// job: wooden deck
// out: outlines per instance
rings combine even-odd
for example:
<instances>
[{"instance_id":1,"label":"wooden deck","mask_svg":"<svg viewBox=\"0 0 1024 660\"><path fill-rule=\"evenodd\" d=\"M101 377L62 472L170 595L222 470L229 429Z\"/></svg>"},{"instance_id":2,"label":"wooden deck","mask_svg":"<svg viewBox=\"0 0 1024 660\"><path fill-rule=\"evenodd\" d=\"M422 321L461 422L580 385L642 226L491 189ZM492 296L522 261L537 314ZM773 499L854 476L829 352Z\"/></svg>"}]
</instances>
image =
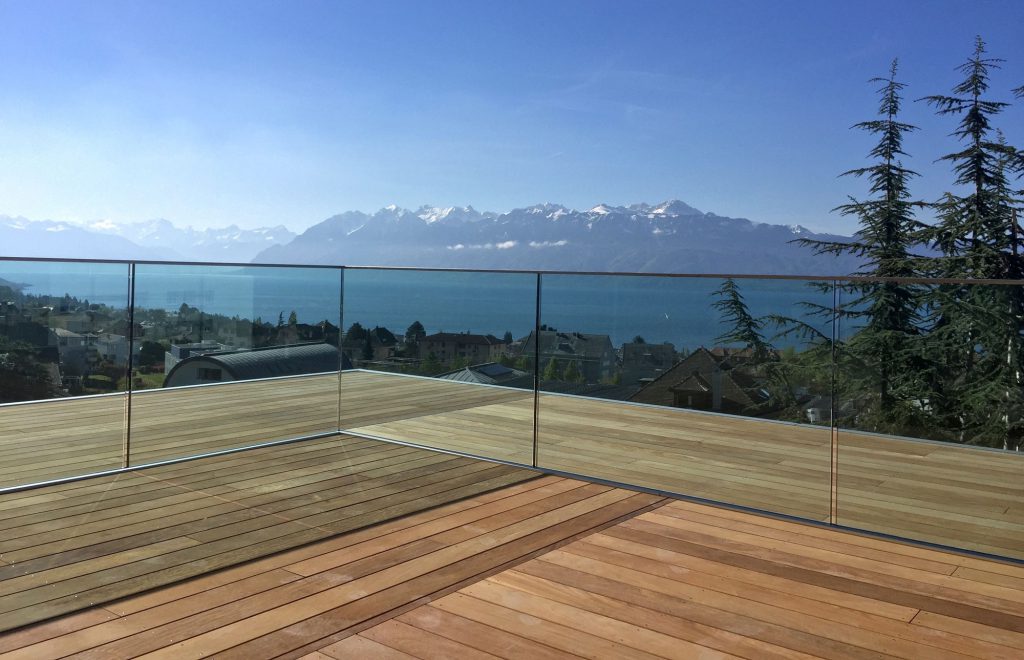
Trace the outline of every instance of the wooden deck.
<instances>
[{"instance_id":1,"label":"wooden deck","mask_svg":"<svg viewBox=\"0 0 1024 660\"><path fill-rule=\"evenodd\" d=\"M745 658L752 660L784 658L1013 658L1024 648L1024 568L813 526L554 477L543 477L195 578L0 636L0 658L229 658L384 659L435 658Z\"/></svg>"},{"instance_id":2,"label":"wooden deck","mask_svg":"<svg viewBox=\"0 0 1024 660\"><path fill-rule=\"evenodd\" d=\"M318 376L312 377L242 382L210 387L141 391L132 396L131 464L137 465L275 440L337 430L338 377ZM57 399L44 402L0 407L0 447L5 458L0 466L0 487L44 481L122 467L126 396L103 396L88 398Z\"/></svg>"},{"instance_id":3,"label":"wooden deck","mask_svg":"<svg viewBox=\"0 0 1024 660\"><path fill-rule=\"evenodd\" d=\"M834 486L836 523L1000 555L1024 558L1024 457L1013 454L843 431L838 434L838 453L833 464L831 431L824 428L548 394L540 395L538 466L824 521L829 520ZM369 372L346 372L341 380L340 427L352 432L529 464L533 461L533 392ZM137 394L133 400L131 447L134 464L337 428L337 380L329 375ZM0 467L0 486L116 466L122 441L123 403L117 397L53 402L0 408L0 445L8 458Z\"/></svg>"},{"instance_id":4,"label":"wooden deck","mask_svg":"<svg viewBox=\"0 0 1024 660\"><path fill-rule=\"evenodd\" d=\"M228 566L536 477L536 472L432 451L348 436L262 448L0 496L0 631L186 579Z\"/></svg>"},{"instance_id":5,"label":"wooden deck","mask_svg":"<svg viewBox=\"0 0 1024 660\"><path fill-rule=\"evenodd\" d=\"M825 428L542 393L538 406L538 466L828 522L832 476L831 431ZM1011 453L844 431L838 434L836 469L836 523L1004 556L1024 558L1024 457ZM343 401L355 401L358 414L342 415L342 426L354 432L527 463L531 447L533 402L529 392L361 372L343 376ZM454 405L463 398L459 390L481 397L460 408ZM419 409L421 414L392 414L394 409Z\"/></svg>"}]
</instances>

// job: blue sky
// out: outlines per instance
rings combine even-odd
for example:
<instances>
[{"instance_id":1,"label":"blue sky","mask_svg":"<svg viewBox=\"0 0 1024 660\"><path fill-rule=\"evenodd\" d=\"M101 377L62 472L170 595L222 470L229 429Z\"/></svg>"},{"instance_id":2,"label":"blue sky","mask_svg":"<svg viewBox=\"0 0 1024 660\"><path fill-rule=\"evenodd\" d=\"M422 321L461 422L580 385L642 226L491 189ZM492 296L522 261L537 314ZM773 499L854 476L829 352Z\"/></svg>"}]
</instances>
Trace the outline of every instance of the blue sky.
<instances>
[{"instance_id":1,"label":"blue sky","mask_svg":"<svg viewBox=\"0 0 1024 660\"><path fill-rule=\"evenodd\" d=\"M898 56L909 99L947 91L959 79L953 69L970 54L975 34L985 37L992 55L1008 60L993 81L993 96L1011 101L1009 89L1024 84L1024 1L693 2L689 1L343 2L70 2L0 1L0 214L46 219L131 221L159 217L194 226L283 224L299 230L345 209L375 210L385 205L467 205L496 212L540 202L559 202L575 208L676 198L723 215L837 231L854 227L829 211L864 185L835 175L864 163L871 139L847 127L873 116L878 102L868 78L886 73L890 60ZM923 174L913 191L931 199L949 188L950 174L933 159L954 149L953 122L908 99L905 119L923 128L908 140L909 165ZM1023 100L998 121L1011 143L1024 146Z\"/></svg>"}]
</instances>

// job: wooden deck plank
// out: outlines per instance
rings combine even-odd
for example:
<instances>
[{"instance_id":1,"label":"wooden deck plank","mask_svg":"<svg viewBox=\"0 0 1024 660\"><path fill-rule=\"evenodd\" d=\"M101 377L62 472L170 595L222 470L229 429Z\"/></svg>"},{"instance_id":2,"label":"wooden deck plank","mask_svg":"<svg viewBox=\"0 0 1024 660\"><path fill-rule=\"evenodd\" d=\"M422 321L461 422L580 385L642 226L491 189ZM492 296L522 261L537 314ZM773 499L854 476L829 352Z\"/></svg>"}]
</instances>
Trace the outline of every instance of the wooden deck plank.
<instances>
[{"instance_id":1,"label":"wooden deck plank","mask_svg":"<svg viewBox=\"0 0 1024 660\"><path fill-rule=\"evenodd\" d=\"M371 372L344 372L340 382L332 375L143 392L134 397L132 445L136 462L228 448L337 427L337 395L341 394L341 426L361 434L524 463L532 462L533 392ZM823 521L830 517L831 435L827 428L541 393L538 454L541 466ZM836 510L841 524L996 554L1024 558L1024 457L974 448L908 440L840 430ZM115 467L122 437L123 397L113 396L9 406L0 410L0 445L10 459L0 470L0 484L66 475L85 470ZM68 427L75 428L74 441L68 440Z\"/></svg>"},{"instance_id":2,"label":"wooden deck plank","mask_svg":"<svg viewBox=\"0 0 1024 660\"><path fill-rule=\"evenodd\" d=\"M830 432L825 428L547 394L541 394L538 453L541 466L820 520L829 520ZM1024 487L1020 484L1024 458L1006 453L843 431L839 435L838 510L841 524L992 553L1024 558ZM515 460L523 454L524 429L532 419L532 402L512 399L458 410L425 410L420 416L397 415L353 428L356 432L442 448ZM375 405L385 411L419 388L426 402L433 381L361 372L346 376L353 389L380 387L389 381L402 381L400 395L383 392ZM489 422L492 428L483 434L477 430ZM372 417L364 409L360 418Z\"/></svg>"},{"instance_id":3,"label":"wooden deck plank","mask_svg":"<svg viewBox=\"0 0 1024 660\"><path fill-rule=\"evenodd\" d=\"M85 657L124 657L157 650L186 634L203 638L203 632L237 621L244 637L255 635L252 624L265 611L268 618L294 607L304 608L314 597L330 609L335 602L325 595L334 592L365 593L368 584L378 584L379 602L365 598L354 600L366 618L400 607L426 594L431 594L537 550L649 505L660 498L557 478L542 478L396 520L222 572L219 581L213 576L197 577L198 590L184 585L165 588L175 596L167 599L149 594L127 599L127 613L114 621L43 640L20 650L21 655L43 657L66 653L80 653ZM286 569L292 563L322 558L321 571L304 576ZM351 549L351 553L337 553L339 544ZM119 611L116 603L106 612ZM232 580L224 575L242 576Z\"/></svg>"},{"instance_id":4,"label":"wooden deck plank","mask_svg":"<svg viewBox=\"0 0 1024 660\"><path fill-rule=\"evenodd\" d=\"M59 497L42 499L38 496L12 498L16 505L4 511L5 534L0 542L0 629L8 629L75 610L94 602L104 602L431 507L535 477L535 472L376 441L336 437L266 448L170 466L51 487ZM225 470L219 463L236 467Z\"/></svg>"},{"instance_id":5,"label":"wooden deck plank","mask_svg":"<svg viewBox=\"0 0 1024 660\"><path fill-rule=\"evenodd\" d=\"M993 583L991 577L1018 567L713 506L675 501L557 477L544 477L325 540L98 608L20 630L0 642L7 658L84 657L200 657L212 654L225 658L372 657L534 657L538 658L607 657L882 658L1008 658L1024 646L1024 620L1011 614L1015 603L1024 602L1024 591L1017 582ZM776 544L759 552L752 548L758 543Z\"/></svg>"},{"instance_id":6,"label":"wooden deck plank","mask_svg":"<svg viewBox=\"0 0 1024 660\"><path fill-rule=\"evenodd\" d=\"M834 581L827 565L800 572L788 571L787 554L814 553L795 530L782 551L756 565L745 563L719 546L730 543L730 527L739 520L750 526L805 528L809 537L827 539L834 548L861 537L848 533L684 502L673 502L540 556L398 617L398 621L462 641L461 634L444 632L446 623L457 628L461 619L500 630L513 639L543 640L558 646L551 638L571 626L588 634L612 638L628 647L615 652L658 651L651 632L692 638L719 651L744 657L907 658L1006 658L1018 655L1023 637L1010 619L1001 618L1000 604L981 594L965 594L967 599L981 599L960 613L982 615L981 601L987 602L987 624L925 609L944 609L948 603L921 599L909 608L896 588L880 588L863 595L852 581ZM724 535L720 541L696 533L689 544L681 543L673 528L636 533L635 526L646 519L658 519L696 506L708 517L721 510L725 525L709 525ZM928 549L930 571L919 569L941 583L950 577L945 570L961 558ZM869 539L875 549L890 546L895 557L913 556L916 549L892 541ZM879 575L897 580L909 569L901 563L882 565L879 556ZM358 633L387 645L389 627L380 625ZM697 654L677 646L675 651L663 647L658 654L667 657L690 657ZM583 639L580 646L564 646L557 650L596 653ZM849 551L858 552L863 547L851 542Z\"/></svg>"}]
</instances>

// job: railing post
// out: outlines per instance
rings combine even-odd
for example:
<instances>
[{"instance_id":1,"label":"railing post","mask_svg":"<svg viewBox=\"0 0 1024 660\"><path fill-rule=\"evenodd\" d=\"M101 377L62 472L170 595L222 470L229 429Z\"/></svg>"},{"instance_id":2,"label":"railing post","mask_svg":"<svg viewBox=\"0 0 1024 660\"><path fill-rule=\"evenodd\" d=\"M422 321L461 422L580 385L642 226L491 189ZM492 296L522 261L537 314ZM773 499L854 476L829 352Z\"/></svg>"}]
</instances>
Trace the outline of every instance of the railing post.
<instances>
[{"instance_id":1,"label":"railing post","mask_svg":"<svg viewBox=\"0 0 1024 660\"><path fill-rule=\"evenodd\" d=\"M135 297L136 265L133 261L128 263L129 278L128 305L128 352L127 361L125 411L122 456L122 467L127 468L130 464L132 401L133 383L135 336Z\"/></svg>"},{"instance_id":2,"label":"railing post","mask_svg":"<svg viewBox=\"0 0 1024 660\"><path fill-rule=\"evenodd\" d=\"M540 378L540 342L541 308L542 274L538 272L536 278L535 313L534 336L535 341L534 370L533 435L533 445L532 462L534 468L538 467L539 424L538 426L539 410Z\"/></svg>"},{"instance_id":3,"label":"railing post","mask_svg":"<svg viewBox=\"0 0 1024 660\"><path fill-rule=\"evenodd\" d=\"M841 294L840 284L838 280L832 280L833 288L833 312L830 376L830 457L829 522L834 525L838 523L838 452L837 393L837 373L838 369L836 345L841 336L840 320Z\"/></svg>"},{"instance_id":4,"label":"railing post","mask_svg":"<svg viewBox=\"0 0 1024 660\"><path fill-rule=\"evenodd\" d=\"M337 407L337 426L339 434L341 433L342 415L342 370L344 358L343 353L344 313L344 290L345 266L338 266L339 276L339 327L338 344L337 348L338 352L338 381L337 396L338 400Z\"/></svg>"}]
</instances>

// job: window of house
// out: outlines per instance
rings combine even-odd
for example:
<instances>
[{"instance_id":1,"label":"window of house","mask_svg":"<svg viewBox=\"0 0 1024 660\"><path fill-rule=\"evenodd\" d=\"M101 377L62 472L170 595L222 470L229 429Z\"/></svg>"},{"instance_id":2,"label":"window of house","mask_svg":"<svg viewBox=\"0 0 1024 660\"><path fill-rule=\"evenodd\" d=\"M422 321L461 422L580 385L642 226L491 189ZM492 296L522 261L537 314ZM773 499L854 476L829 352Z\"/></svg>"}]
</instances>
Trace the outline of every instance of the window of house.
<instances>
[{"instance_id":1,"label":"window of house","mask_svg":"<svg viewBox=\"0 0 1024 660\"><path fill-rule=\"evenodd\" d=\"M197 379L203 381L222 381L222 369L204 368L197 368Z\"/></svg>"}]
</instances>

